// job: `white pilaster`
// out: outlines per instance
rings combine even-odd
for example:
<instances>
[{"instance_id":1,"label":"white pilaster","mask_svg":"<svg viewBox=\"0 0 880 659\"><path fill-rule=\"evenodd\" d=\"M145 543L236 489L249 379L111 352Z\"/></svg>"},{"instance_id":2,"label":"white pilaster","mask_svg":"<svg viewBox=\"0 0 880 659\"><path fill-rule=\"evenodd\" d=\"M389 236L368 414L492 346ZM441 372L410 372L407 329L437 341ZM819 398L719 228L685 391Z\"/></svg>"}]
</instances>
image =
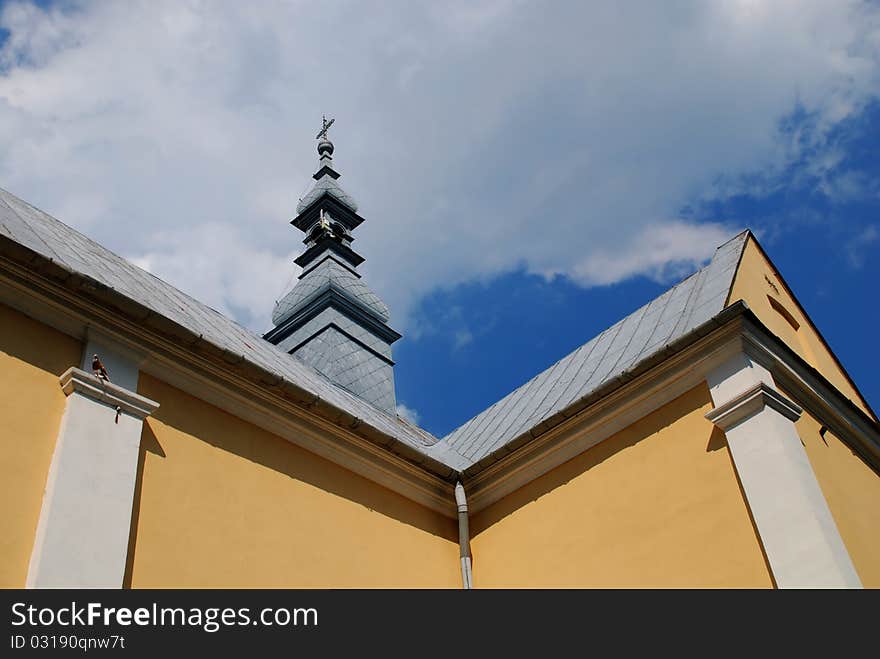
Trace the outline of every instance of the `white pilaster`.
<instances>
[{"instance_id":1,"label":"white pilaster","mask_svg":"<svg viewBox=\"0 0 880 659\"><path fill-rule=\"evenodd\" d=\"M771 374L743 352L720 366L707 377L715 408L705 416L725 432L732 457L776 584L781 588L816 587L861 588L861 583L826 502L794 424L803 410L776 390Z\"/></svg>"},{"instance_id":2,"label":"white pilaster","mask_svg":"<svg viewBox=\"0 0 880 659\"><path fill-rule=\"evenodd\" d=\"M27 584L29 588L52 587L121 587L125 570L139 449L143 420L158 407L157 403L117 384L103 380L81 369L70 368L60 378L61 387L68 398L49 473L29 569Z\"/></svg>"}]
</instances>

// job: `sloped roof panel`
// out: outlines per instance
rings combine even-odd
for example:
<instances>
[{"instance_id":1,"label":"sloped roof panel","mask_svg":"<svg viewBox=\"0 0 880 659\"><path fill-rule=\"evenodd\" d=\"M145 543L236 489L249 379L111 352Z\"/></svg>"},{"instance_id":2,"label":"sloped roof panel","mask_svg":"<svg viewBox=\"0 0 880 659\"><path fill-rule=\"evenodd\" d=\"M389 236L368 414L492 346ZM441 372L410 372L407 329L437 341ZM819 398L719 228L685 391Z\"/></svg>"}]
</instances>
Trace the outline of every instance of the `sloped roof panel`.
<instances>
[{"instance_id":1,"label":"sloped roof panel","mask_svg":"<svg viewBox=\"0 0 880 659\"><path fill-rule=\"evenodd\" d=\"M308 304L312 300L331 288L335 289L344 296L368 310L385 322L389 322L390 314L386 305L363 281L332 259L326 259L300 279L286 295L277 303L272 315L273 323L278 326Z\"/></svg>"},{"instance_id":2,"label":"sloped roof panel","mask_svg":"<svg viewBox=\"0 0 880 659\"><path fill-rule=\"evenodd\" d=\"M0 234L69 270L92 278L215 345L279 377L294 383L331 405L358 418L366 424L454 470L463 471L646 360L722 311L748 234L740 234L717 249L711 261L705 267L606 330L440 440L424 430L375 408L334 383L312 368L213 309L201 303L0 188ZM345 279L343 289L381 316L387 316L387 308L371 291L351 290L362 284L340 266L341 273L319 273L317 290L327 282ZM312 291L302 299L289 300L294 307L316 293Z\"/></svg>"},{"instance_id":3,"label":"sloped roof panel","mask_svg":"<svg viewBox=\"0 0 880 659\"><path fill-rule=\"evenodd\" d=\"M437 439L425 431L380 410L334 384L315 370L213 309L203 304L84 236L56 219L21 200L5 190L0 189L0 234L71 271L91 278L175 323L217 347L237 355L277 377L292 382L331 405L354 416L383 433L455 470L461 470L467 466L461 457L447 447L437 445Z\"/></svg>"},{"instance_id":4,"label":"sloped roof panel","mask_svg":"<svg viewBox=\"0 0 880 659\"><path fill-rule=\"evenodd\" d=\"M717 249L711 261L699 271L606 330L445 437L442 441L473 463L477 462L588 395L616 377L633 368L659 351L665 346L706 322L723 310L747 233L743 232Z\"/></svg>"},{"instance_id":5,"label":"sloped roof panel","mask_svg":"<svg viewBox=\"0 0 880 659\"><path fill-rule=\"evenodd\" d=\"M343 190L335 180L331 176L324 174L315 184L312 188L299 202L296 209L298 215L308 208L325 193L330 195L354 212L358 210L358 205L352 196Z\"/></svg>"}]
</instances>

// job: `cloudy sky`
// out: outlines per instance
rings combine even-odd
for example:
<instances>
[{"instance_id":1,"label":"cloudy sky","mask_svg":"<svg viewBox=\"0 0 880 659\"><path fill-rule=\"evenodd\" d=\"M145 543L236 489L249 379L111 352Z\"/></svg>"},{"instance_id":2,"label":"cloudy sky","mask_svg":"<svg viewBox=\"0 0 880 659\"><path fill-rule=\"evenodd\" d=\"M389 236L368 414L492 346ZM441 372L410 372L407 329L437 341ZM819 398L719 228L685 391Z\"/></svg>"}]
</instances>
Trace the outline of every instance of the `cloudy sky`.
<instances>
[{"instance_id":1,"label":"cloudy sky","mask_svg":"<svg viewBox=\"0 0 880 659\"><path fill-rule=\"evenodd\" d=\"M356 234L366 280L385 298L404 337L396 346L398 397L429 430L443 434L698 267L716 246L746 226L753 228L873 406L880 404L874 328L879 323L875 286L880 279L880 137L880 5L853 1L533 2L275 1L0 2L0 185L258 332L267 330L272 306L295 275L301 237L288 223L316 168L315 139L322 112L337 118L331 131L342 186L356 198L367 221Z\"/></svg>"}]
</instances>

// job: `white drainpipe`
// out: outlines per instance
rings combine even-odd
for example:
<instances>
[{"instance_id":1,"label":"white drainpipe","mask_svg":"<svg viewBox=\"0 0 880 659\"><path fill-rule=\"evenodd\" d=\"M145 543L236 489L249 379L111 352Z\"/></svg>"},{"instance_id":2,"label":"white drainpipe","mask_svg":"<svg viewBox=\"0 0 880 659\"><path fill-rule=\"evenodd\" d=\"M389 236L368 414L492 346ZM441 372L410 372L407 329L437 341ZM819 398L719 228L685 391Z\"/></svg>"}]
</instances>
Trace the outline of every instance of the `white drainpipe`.
<instances>
[{"instance_id":1,"label":"white drainpipe","mask_svg":"<svg viewBox=\"0 0 880 659\"><path fill-rule=\"evenodd\" d=\"M461 565L462 581L464 589L472 589L473 585L472 572L472 563L469 540L468 507L464 487L459 480L455 486L455 496L458 514L459 528L460 559Z\"/></svg>"}]
</instances>

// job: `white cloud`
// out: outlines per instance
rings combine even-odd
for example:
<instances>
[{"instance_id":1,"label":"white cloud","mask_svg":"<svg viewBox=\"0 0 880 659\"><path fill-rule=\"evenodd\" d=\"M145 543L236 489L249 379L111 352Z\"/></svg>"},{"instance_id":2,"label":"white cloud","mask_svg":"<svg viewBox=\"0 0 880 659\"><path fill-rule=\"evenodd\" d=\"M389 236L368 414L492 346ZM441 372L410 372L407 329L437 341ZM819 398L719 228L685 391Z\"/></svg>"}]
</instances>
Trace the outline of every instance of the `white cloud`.
<instances>
[{"instance_id":1,"label":"white cloud","mask_svg":"<svg viewBox=\"0 0 880 659\"><path fill-rule=\"evenodd\" d=\"M466 328L462 328L455 332L453 344L453 348L457 350L466 346L473 342L474 337L470 330Z\"/></svg>"},{"instance_id":2,"label":"white cloud","mask_svg":"<svg viewBox=\"0 0 880 659\"><path fill-rule=\"evenodd\" d=\"M856 269L863 267L868 249L880 240L880 228L876 225L871 225L867 226L855 236L847 242L846 247L848 258L851 266Z\"/></svg>"},{"instance_id":3,"label":"white cloud","mask_svg":"<svg viewBox=\"0 0 880 659\"><path fill-rule=\"evenodd\" d=\"M142 251L134 251L128 258L137 265L154 273L162 273L168 280L173 281L202 301L212 301L218 310L233 316L259 319L265 312L268 296L270 305L274 303L293 279L292 261L296 255L295 251L279 255L251 240L242 228L231 224L209 221L192 227L184 227L156 232L148 236L148 242ZM269 325L254 328L263 331L270 329Z\"/></svg>"},{"instance_id":4,"label":"white cloud","mask_svg":"<svg viewBox=\"0 0 880 659\"><path fill-rule=\"evenodd\" d=\"M356 235L367 281L390 303L396 326L406 329L406 314L426 291L520 267L541 274L563 273L585 285L607 284L641 272L662 279L705 258L738 227L735 222L692 224L676 216L691 199L736 191L740 174L781 171L791 159L810 152L818 172L834 170L836 154L825 138L831 128L856 115L878 93L880 7L852 0L820 2L607 3L600 6L506 2L412 3L144 2L92 3L49 12L21 3L6 4L0 22L11 34L0 56L0 184L257 330L265 329L274 300L295 270L291 260L301 247L299 233L287 224L315 166L314 137L322 111L337 117L332 133L343 186L357 198L367 221ZM796 109L811 117L808 127L787 134L779 123ZM832 188L843 195L871 185L853 178Z\"/></svg>"},{"instance_id":5,"label":"white cloud","mask_svg":"<svg viewBox=\"0 0 880 659\"><path fill-rule=\"evenodd\" d=\"M409 407L402 403L399 403L396 407L396 411L398 416L415 425L419 425L420 414L414 409Z\"/></svg>"},{"instance_id":6,"label":"white cloud","mask_svg":"<svg viewBox=\"0 0 880 659\"><path fill-rule=\"evenodd\" d=\"M661 282L679 278L695 269L706 256L730 237L732 231L716 224L699 225L676 221L668 221L649 226L629 243L614 253L599 249L592 251L589 258L582 261L575 267L571 277L587 285L610 284L638 274L644 274Z\"/></svg>"}]
</instances>

